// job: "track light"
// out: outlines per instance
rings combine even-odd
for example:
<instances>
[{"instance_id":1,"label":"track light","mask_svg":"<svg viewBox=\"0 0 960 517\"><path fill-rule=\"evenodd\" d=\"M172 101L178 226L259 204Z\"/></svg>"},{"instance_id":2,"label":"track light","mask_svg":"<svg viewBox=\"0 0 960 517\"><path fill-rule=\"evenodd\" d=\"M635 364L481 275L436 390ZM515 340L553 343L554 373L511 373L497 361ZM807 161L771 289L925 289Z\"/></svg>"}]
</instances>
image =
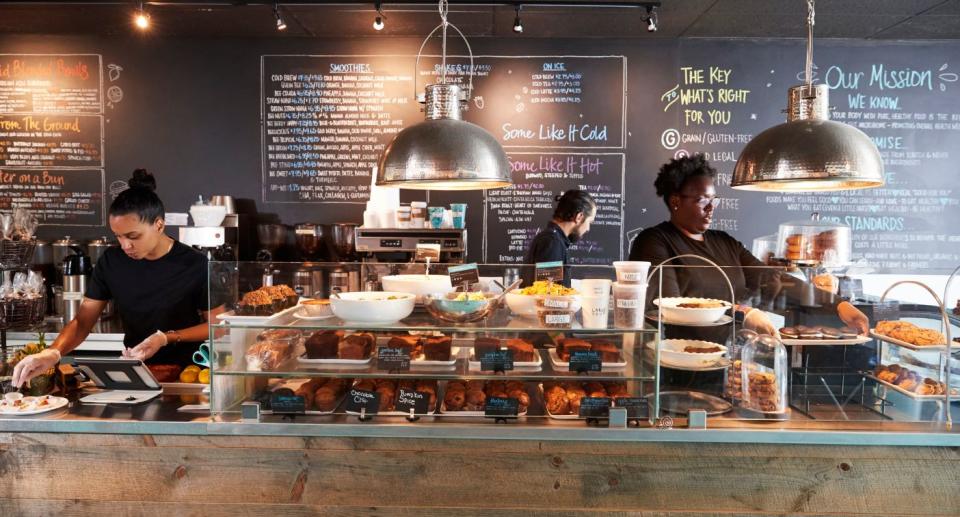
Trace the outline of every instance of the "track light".
<instances>
[{"instance_id":1,"label":"track light","mask_svg":"<svg viewBox=\"0 0 960 517\"><path fill-rule=\"evenodd\" d=\"M276 27L278 31L282 31L286 30L287 26L281 16L279 10L279 6L275 2L273 10L275 17L276 23Z\"/></svg>"},{"instance_id":2,"label":"track light","mask_svg":"<svg viewBox=\"0 0 960 517\"><path fill-rule=\"evenodd\" d=\"M378 0L375 4L377 15L373 23L373 28L378 31L384 30L385 25L384 21L387 17L383 14L382 7L382 3Z\"/></svg>"},{"instance_id":3,"label":"track light","mask_svg":"<svg viewBox=\"0 0 960 517\"><path fill-rule=\"evenodd\" d=\"M655 11L656 7L652 5L646 5L646 15L643 20L647 23L647 32L656 32L658 28L657 25L657 15Z\"/></svg>"},{"instance_id":4,"label":"track light","mask_svg":"<svg viewBox=\"0 0 960 517\"><path fill-rule=\"evenodd\" d=\"M516 15L513 26L513 31L519 34L523 32L523 26L520 17L520 13L522 6L518 4L515 8Z\"/></svg>"},{"instance_id":5,"label":"track light","mask_svg":"<svg viewBox=\"0 0 960 517\"><path fill-rule=\"evenodd\" d=\"M136 27L142 30L148 29L150 24L150 18L148 14L144 11L142 2L140 2L138 10L134 17L134 23Z\"/></svg>"}]
</instances>

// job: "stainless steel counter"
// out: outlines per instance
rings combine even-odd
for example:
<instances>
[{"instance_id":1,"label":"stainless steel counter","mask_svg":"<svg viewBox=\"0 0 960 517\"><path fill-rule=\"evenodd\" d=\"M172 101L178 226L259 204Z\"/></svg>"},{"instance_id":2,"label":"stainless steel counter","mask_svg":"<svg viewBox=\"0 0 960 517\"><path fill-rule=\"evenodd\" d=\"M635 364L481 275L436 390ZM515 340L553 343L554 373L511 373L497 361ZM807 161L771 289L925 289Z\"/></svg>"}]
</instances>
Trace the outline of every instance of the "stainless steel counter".
<instances>
[{"instance_id":1,"label":"stainless steel counter","mask_svg":"<svg viewBox=\"0 0 960 517\"><path fill-rule=\"evenodd\" d=\"M343 414L286 421L279 417L263 416L259 422L213 420L207 413L178 411L184 404L197 404L198 394L170 393L143 405L130 407L90 405L74 401L68 407L45 416L23 417L0 417L0 432L195 435L201 436L228 435L319 437L363 437L441 439L522 440L732 443L898 446L960 446L960 433L935 423L905 423L889 421L829 422L798 417L788 422L752 422L723 418L710 419L706 430L685 429L685 419L675 419L673 427L616 429L586 425L583 421L558 421L541 418L530 418L505 424L484 420L426 418L413 424L397 417L379 417L369 422L360 422L356 417Z\"/></svg>"}]
</instances>

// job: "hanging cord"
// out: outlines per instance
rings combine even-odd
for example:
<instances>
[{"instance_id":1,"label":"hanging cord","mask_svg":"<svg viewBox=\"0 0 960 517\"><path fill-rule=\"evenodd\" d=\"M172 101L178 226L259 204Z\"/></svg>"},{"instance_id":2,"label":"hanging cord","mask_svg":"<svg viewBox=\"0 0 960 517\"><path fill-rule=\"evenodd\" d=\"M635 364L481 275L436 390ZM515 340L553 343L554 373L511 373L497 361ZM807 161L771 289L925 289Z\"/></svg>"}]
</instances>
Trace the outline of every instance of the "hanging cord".
<instances>
[{"instance_id":1,"label":"hanging cord","mask_svg":"<svg viewBox=\"0 0 960 517\"><path fill-rule=\"evenodd\" d=\"M812 83L813 53L813 28L815 21L815 11L814 0L807 0L808 13L807 22L808 35L807 35L806 58L806 67L805 69L806 85L808 89L810 88Z\"/></svg>"},{"instance_id":2,"label":"hanging cord","mask_svg":"<svg viewBox=\"0 0 960 517\"><path fill-rule=\"evenodd\" d=\"M439 0L439 11L441 19L442 33L442 50L441 73L440 80L441 84L446 84L446 75L447 69L446 65L447 51L447 28L449 24L447 20L448 10L448 0Z\"/></svg>"}]
</instances>

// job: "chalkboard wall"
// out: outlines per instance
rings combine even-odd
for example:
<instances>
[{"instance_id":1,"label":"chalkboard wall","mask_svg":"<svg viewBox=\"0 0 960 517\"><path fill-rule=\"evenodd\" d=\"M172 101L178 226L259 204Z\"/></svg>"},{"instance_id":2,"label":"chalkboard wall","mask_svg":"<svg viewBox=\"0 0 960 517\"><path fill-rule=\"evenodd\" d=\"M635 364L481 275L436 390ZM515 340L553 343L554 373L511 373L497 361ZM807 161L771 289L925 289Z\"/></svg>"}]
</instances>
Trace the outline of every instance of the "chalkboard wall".
<instances>
[{"instance_id":1,"label":"chalkboard wall","mask_svg":"<svg viewBox=\"0 0 960 517\"><path fill-rule=\"evenodd\" d=\"M280 40L126 39L36 36L0 38L0 209L20 202L43 208L42 237L104 235L104 207L134 168L145 167L157 174L160 194L170 211L185 211L197 195L231 194L258 220L330 222L361 221L372 164L393 133L423 117L411 96L438 73L438 59L427 58L414 68L418 39ZM469 203L470 260L496 262L518 261L526 241L550 216L552 195L568 188L590 188L602 202L597 225L573 254L578 262L595 263L622 258L637 232L666 218L666 210L651 186L659 164L684 153L705 152L721 173L720 185L726 185L739 151L752 135L782 121L787 87L797 83L803 64L803 42L776 40L507 40L473 39L475 97L465 118L486 128L504 144L514 169L515 188L494 192L433 192L430 204ZM882 189L848 193L791 195L738 192L723 186L714 228L728 231L749 246L754 237L775 233L779 222L809 218L811 211L853 227L855 255L886 271L942 272L960 263L958 168L952 155L960 145L959 43L823 42L816 44L817 80L830 84L834 119L858 126L875 139L885 160L889 183ZM454 80L467 82L468 59L454 56L447 71ZM17 78L39 79L29 100L18 98ZM40 118L52 124L29 133L23 125ZM404 191L403 199L424 199L426 194Z\"/></svg>"}]
</instances>

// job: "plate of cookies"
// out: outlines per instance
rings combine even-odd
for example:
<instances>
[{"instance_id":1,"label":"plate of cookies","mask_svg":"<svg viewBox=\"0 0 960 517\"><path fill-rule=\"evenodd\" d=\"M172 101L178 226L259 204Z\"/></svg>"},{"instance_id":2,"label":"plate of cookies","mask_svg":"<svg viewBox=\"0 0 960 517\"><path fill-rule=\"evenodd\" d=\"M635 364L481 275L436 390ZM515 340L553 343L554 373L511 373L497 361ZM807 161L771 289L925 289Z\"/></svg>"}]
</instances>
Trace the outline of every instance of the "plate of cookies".
<instances>
[{"instance_id":1,"label":"plate of cookies","mask_svg":"<svg viewBox=\"0 0 960 517\"><path fill-rule=\"evenodd\" d=\"M440 413L450 416L461 416L484 417L487 397L514 398L518 400L519 405L518 418L526 415L530 402L530 398L525 382L517 380L453 380L448 382L445 387L443 401L440 407Z\"/></svg>"},{"instance_id":2,"label":"plate of cookies","mask_svg":"<svg viewBox=\"0 0 960 517\"><path fill-rule=\"evenodd\" d=\"M925 400L930 399L944 399L946 389L945 384L929 377L925 377L913 370L896 364L878 366L872 373L866 376L889 388L915 399ZM958 395L955 387L951 391L951 395Z\"/></svg>"},{"instance_id":3,"label":"plate of cookies","mask_svg":"<svg viewBox=\"0 0 960 517\"><path fill-rule=\"evenodd\" d=\"M779 329L782 343L786 346L824 346L857 345L867 343L873 339L868 336L860 336L856 328L848 327L839 328L824 326L809 326L799 325Z\"/></svg>"},{"instance_id":4,"label":"plate of cookies","mask_svg":"<svg viewBox=\"0 0 960 517\"><path fill-rule=\"evenodd\" d=\"M608 398L615 404L616 399L634 397L628 392L626 382L590 382L568 381L563 383L553 382L546 382L538 385L539 392L544 401L544 405L549 418L559 420L586 420L579 415L581 399L586 397L599 398Z\"/></svg>"},{"instance_id":5,"label":"plate of cookies","mask_svg":"<svg viewBox=\"0 0 960 517\"><path fill-rule=\"evenodd\" d=\"M937 330L920 327L912 323L904 321L880 321L870 333L874 337L883 341L902 347L914 350L937 350L946 348L946 337Z\"/></svg>"}]
</instances>

